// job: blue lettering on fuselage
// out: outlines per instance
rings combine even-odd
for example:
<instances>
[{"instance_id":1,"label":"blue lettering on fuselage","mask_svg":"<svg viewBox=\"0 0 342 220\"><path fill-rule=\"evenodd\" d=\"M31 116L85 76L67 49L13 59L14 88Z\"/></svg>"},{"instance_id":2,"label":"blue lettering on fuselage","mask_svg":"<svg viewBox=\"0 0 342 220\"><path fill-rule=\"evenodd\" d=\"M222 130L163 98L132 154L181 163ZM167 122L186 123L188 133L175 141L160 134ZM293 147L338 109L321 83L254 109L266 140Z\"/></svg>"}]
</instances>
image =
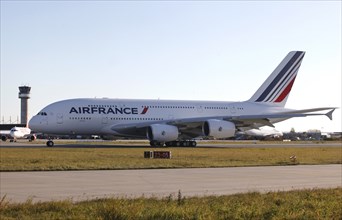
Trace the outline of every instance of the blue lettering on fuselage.
<instances>
[{"instance_id":1,"label":"blue lettering on fuselage","mask_svg":"<svg viewBox=\"0 0 342 220\"><path fill-rule=\"evenodd\" d=\"M71 113L78 114L105 114L103 115L112 114L124 114L128 115L133 114L138 114L138 108L131 108L127 107L123 108L114 107L116 108L108 107L96 107L92 106L94 107L71 107L70 112L69 110L70 115Z\"/></svg>"}]
</instances>

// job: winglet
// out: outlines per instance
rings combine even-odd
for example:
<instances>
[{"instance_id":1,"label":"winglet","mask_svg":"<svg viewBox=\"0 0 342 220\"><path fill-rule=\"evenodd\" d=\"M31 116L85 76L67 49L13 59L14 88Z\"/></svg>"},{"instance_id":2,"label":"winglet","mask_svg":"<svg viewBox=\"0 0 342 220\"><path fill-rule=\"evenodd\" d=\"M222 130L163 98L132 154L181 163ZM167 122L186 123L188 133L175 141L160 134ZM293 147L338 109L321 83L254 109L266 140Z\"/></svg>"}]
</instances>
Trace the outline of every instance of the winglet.
<instances>
[{"instance_id":1,"label":"winglet","mask_svg":"<svg viewBox=\"0 0 342 220\"><path fill-rule=\"evenodd\" d=\"M335 110L335 108L331 110L325 114L331 121L332 119L332 114Z\"/></svg>"}]
</instances>

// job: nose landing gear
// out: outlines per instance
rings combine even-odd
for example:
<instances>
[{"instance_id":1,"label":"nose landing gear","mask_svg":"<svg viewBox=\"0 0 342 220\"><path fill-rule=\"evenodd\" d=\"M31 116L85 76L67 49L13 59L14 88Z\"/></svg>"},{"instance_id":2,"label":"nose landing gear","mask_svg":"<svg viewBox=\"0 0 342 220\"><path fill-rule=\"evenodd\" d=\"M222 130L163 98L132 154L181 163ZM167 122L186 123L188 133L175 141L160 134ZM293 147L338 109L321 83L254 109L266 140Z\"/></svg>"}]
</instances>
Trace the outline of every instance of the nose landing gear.
<instances>
[{"instance_id":1,"label":"nose landing gear","mask_svg":"<svg viewBox=\"0 0 342 220\"><path fill-rule=\"evenodd\" d=\"M46 146L49 147L53 147L54 146L54 142L51 140L49 140L46 142Z\"/></svg>"}]
</instances>

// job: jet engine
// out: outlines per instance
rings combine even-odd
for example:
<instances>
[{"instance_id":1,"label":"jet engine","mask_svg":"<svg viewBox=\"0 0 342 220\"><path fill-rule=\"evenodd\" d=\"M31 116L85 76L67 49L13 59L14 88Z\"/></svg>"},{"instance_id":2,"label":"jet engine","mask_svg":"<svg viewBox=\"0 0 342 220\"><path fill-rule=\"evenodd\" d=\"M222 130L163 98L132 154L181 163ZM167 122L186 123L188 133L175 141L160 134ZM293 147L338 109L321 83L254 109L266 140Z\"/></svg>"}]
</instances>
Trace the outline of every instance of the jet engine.
<instances>
[{"instance_id":1,"label":"jet engine","mask_svg":"<svg viewBox=\"0 0 342 220\"><path fill-rule=\"evenodd\" d=\"M7 139L7 138L4 134L2 137L1 135L1 140L4 141L8 140Z\"/></svg>"},{"instance_id":2,"label":"jet engine","mask_svg":"<svg viewBox=\"0 0 342 220\"><path fill-rule=\"evenodd\" d=\"M36 140L36 136L35 135L31 135L29 138L30 141L32 141Z\"/></svg>"},{"instance_id":3,"label":"jet engine","mask_svg":"<svg viewBox=\"0 0 342 220\"><path fill-rule=\"evenodd\" d=\"M169 125L161 124L152 124L154 125L150 125L147 130L147 138L152 141L165 142L167 142L177 140L179 134L178 129L177 127Z\"/></svg>"},{"instance_id":4,"label":"jet engine","mask_svg":"<svg viewBox=\"0 0 342 220\"><path fill-rule=\"evenodd\" d=\"M205 121L203 124L202 130L204 135L206 136L210 136L216 138L227 138L235 136L235 124L231 122L214 119L212 119Z\"/></svg>"}]
</instances>

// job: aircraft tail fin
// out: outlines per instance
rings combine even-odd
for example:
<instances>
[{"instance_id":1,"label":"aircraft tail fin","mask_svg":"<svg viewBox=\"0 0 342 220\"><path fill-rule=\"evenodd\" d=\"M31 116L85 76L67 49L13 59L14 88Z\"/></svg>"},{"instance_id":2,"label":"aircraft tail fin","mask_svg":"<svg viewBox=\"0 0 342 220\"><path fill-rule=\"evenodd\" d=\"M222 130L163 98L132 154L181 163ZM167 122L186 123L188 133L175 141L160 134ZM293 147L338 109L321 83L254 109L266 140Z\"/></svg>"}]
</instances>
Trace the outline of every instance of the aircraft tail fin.
<instances>
[{"instance_id":1,"label":"aircraft tail fin","mask_svg":"<svg viewBox=\"0 0 342 220\"><path fill-rule=\"evenodd\" d=\"M300 51L292 51L288 53L288 54L266 80L249 100L249 101L253 102L269 104L284 107L291 90L301 63L306 52Z\"/></svg>"}]
</instances>

